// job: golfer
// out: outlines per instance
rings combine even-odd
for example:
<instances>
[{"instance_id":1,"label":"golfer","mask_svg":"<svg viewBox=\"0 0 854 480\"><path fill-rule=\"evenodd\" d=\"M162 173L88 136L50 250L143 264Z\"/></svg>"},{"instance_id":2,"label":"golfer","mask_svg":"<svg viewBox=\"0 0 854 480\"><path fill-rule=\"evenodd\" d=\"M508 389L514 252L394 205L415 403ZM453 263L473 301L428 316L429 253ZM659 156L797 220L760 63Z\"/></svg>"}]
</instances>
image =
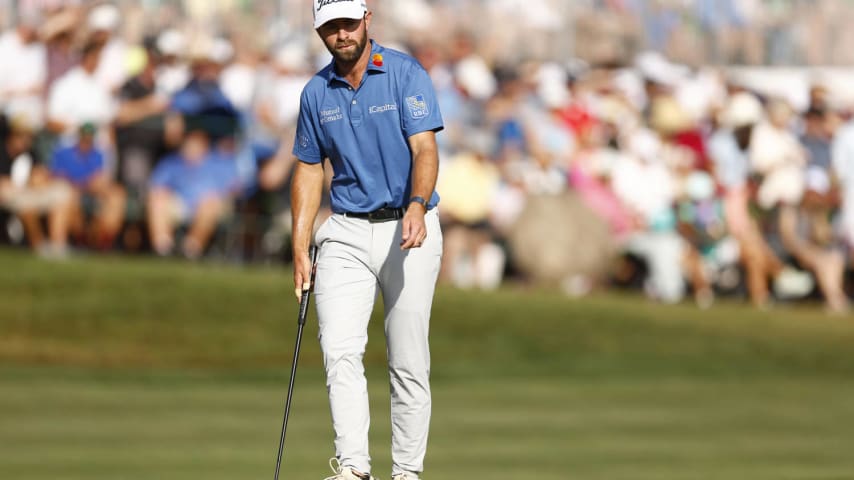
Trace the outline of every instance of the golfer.
<instances>
[{"instance_id":1,"label":"golfer","mask_svg":"<svg viewBox=\"0 0 854 480\"><path fill-rule=\"evenodd\" d=\"M323 354L335 439L336 456L329 461L335 474L331 479L370 479L371 465L368 442L369 420L368 390L362 361L368 339L367 328L377 294L382 293L391 396L393 480L416 480L423 469L431 413L430 360L428 341L429 320L442 249L442 239L436 206L439 199L434 191L438 167L435 133L444 128L429 75L413 58L368 39L372 16L363 0L314 0L314 27L334 59L308 82L301 96L300 112L293 152L298 160L292 187L294 276L297 298L309 285L311 267L308 252L324 180L322 161L328 157L334 171L330 191L333 215L319 227L314 241L320 247L314 288L319 322L319 339Z\"/></svg>"}]
</instances>

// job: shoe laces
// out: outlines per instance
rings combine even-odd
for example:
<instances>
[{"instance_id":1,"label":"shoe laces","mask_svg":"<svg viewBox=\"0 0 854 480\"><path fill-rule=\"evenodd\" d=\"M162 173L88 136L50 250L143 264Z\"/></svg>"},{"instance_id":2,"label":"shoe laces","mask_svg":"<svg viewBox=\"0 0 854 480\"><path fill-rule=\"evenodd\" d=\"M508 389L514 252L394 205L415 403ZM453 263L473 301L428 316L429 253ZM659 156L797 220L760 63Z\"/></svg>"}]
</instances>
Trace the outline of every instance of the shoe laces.
<instances>
[{"instance_id":1,"label":"shoe laces","mask_svg":"<svg viewBox=\"0 0 854 480\"><path fill-rule=\"evenodd\" d=\"M329 461L329 465L331 469L335 475L334 475L323 480L341 480L346 478L344 474L344 467L342 467L337 457L332 457ZM354 473L353 473L352 469L350 469L351 476L355 478L361 478ZM368 477L369 479L374 480L373 477Z\"/></svg>"},{"instance_id":2,"label":"shoe laces","mask_svg":"<svg viewBox=\"0 0 854 480\"><path fill-rule=\"evenodd\" d=\"M343 478L343 469L340 464L340 463L336 457L332 457L329 461L329 465L335 475L334 475L323 480L335 480Z\"/></svg>"}]
</instances>

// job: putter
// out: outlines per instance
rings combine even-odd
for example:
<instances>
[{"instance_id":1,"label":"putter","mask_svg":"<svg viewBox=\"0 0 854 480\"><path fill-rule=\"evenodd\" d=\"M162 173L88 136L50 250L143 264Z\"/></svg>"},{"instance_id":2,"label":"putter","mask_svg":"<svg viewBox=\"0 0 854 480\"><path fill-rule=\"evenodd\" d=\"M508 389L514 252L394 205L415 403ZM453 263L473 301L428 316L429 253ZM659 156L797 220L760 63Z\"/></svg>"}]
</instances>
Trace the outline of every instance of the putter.
<instances>
[{"instance_id":1,"label":"putter","mask_svg":"<svg viewBox=\"0 0 854 480\"><path fill-rule=\"evenodd\" d=\"M280 471L286 432L293 392L294 382L300 349L304 326L305 325L311 291L313 289L318 247L310 246L309 255L311 261L310 284L309 289L302 291L300 301L298 320L298 328L287 394L277 460L274 479L278 480Z\"/></svg>"}]
</instances>

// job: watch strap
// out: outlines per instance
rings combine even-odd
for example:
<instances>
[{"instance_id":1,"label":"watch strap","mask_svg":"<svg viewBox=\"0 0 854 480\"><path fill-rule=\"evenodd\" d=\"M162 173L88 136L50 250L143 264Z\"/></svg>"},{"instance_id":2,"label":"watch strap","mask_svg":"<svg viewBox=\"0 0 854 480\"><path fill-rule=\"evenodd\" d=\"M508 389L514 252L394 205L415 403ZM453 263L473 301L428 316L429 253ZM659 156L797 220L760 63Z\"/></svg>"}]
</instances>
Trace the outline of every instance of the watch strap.
<instances>
[{"instance_id":1,"label":"watch strap","mask_svg":"<svg viewBox=\"0 0 854 480\"><path fill-rule=\"evenodd\" d=\"M425 209L426 211L428 204L427 200L423 197L419 196L414 196L409 199L409 203L413 203L413 202L421 204Z\"/></svg>"}]
</instances>

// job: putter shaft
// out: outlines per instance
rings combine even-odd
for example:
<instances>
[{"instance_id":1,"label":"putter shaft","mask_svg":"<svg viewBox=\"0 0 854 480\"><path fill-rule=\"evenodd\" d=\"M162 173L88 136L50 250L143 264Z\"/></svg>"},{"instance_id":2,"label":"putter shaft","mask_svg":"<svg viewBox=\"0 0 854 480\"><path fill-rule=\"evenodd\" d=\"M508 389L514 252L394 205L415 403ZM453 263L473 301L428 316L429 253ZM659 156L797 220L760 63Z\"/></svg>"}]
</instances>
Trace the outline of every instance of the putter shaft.
<instances>
[{"instance_id":1,"label":"putter shaft","mask_svg":"<svg viewBox=\"0 0 854 480\"><path fill-rule=\"evenodd\" d=\"M274 479L278 480L280 471L284 444L292 399L295 378L303 332L306 321L307 314L311 291L313 287L317 255L317 247L311 246L309 253L312 267L310 275L311 279L311 285L309 289L303 291L301 295L298 318L298 328L293 357L287 394L283 421L279 445L275 474Z\"/></svg>"}]
</instances>

